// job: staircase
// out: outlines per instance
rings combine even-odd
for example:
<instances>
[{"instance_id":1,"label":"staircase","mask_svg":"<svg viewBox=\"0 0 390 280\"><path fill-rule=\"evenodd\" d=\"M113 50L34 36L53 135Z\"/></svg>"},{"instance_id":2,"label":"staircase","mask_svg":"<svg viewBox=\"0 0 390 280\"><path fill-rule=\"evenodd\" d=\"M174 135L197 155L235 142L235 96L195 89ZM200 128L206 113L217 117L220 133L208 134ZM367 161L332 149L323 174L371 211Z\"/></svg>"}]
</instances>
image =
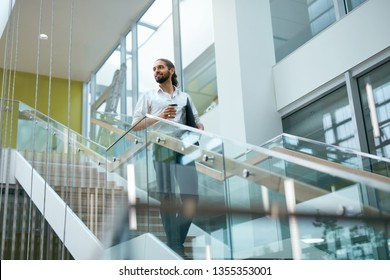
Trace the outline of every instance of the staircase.
<instances>
[{"instance_id":1,"label":"staircase","mask_svg":"<svg viewBox=\"0 0 390 280\"><path fill-rule=\"evenodd\" d=\"M78 154L72 155L71 164L67 164L69 160L67 154L54 152L50 153L41 153L25 151L21 153L29 162L34 169L45 181L46 187L52 188L63 200L74 213L101 242L107 246L114 246L121 242L135 238L145 233L149 232L165 243L166 239L165 233L161 221L158 207L148 208L140 208L136 210L137 228L129 230L127 207L128 209L128 194L124 185L120 185L114 181L106 181L106 171L102 168L90 162L85 162L84 158ZM121 236L119 241L113 234L116 231L120 231ZM191 248L187 248L186 253L191 256ZM140 204L139 197L136 204ZM192 236L188 236L190 241Z\"/></svg>"}]
</instances>

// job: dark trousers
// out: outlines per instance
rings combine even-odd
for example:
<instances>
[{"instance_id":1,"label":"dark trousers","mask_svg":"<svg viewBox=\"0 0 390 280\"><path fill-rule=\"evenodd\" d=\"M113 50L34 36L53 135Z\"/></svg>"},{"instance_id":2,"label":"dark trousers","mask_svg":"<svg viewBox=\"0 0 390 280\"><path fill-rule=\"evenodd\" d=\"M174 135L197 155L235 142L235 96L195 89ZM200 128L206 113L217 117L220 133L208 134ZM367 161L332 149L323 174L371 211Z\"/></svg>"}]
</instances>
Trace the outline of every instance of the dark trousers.
<instances>
[{"instance_id":1,"label":"dark trousers","mask_svg":"<svg viewBox=\"0 0 390 280\"><path fill-rule=\"evenodd\" d=\"M175 152L172 157L167 158L164 160L154 160L154 166L156 173L157 187L161 203L160 208L160 213L162 222L167 238L167 245L177 252L182 253L184 249L183 243L184 243L193 219L193 216L185 216L183 212L183 206L191 200L198 202L198 177L194 162L183 163L183 155ZM179 192L176 191L176 182L179 188Z\"/></svg>"}]
</instances>

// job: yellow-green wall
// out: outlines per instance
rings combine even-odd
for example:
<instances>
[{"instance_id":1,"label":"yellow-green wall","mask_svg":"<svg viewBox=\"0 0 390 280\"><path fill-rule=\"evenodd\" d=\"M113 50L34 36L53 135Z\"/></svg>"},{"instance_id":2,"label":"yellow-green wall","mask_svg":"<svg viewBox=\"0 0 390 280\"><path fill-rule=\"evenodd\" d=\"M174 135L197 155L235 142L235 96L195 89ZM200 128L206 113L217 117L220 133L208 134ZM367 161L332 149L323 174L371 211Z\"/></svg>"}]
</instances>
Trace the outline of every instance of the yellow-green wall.
<instances>
[{"instance_id":1,"label":"yellow-green wall","mask_svg":"<svg viewBox=\"0 0 390 280\"><path fill-rule=\"evenodd\" d=\"M51 83L50 117L68 127L68 80L56 78L52 78ZM36 85L36 74L21 72L16 72L14 96L14 100L20 101L28 105L33 108L35 108ZM71 81L70 86L70 128L80 134L82 130L82 99L83 83L78 81ZM38 77L37 110L48 116L49 79L49 77L40 75ZM2 88L4 70L0 68L0 88ZM7 80L10 74L13 80L14 72L7 71L7 76ZM6 97L10 97L7 89ZM11 89L12 87L12 79L11 81ZM9 84L7 81L7 88Z\"/></svg>"}]
</instances>

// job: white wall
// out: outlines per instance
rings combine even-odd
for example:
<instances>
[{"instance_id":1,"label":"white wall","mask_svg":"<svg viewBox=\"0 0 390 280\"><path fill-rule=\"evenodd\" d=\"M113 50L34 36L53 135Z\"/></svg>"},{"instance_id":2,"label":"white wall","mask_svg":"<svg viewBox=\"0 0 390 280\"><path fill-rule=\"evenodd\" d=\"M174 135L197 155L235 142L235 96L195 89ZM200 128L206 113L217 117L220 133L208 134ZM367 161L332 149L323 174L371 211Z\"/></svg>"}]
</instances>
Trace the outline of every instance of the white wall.
<instances>
[{"instance_id":1,"label":"white wall","mask_svg":"<svg viewBox=\"0 0 390 280\"><path fill-rule=\"evenodd\" d=\"M204 125L205 123L205 130L217 135L221 135L220 131L219 112L220 109L219 106L216 106L216 107L209 111L205 114L201 116L201 121Z\"/></svg>"},{"instance_id":2,"label":"white wall","mask_svg":"<svg viewBox=\"0 0 390 280\"><path fill-rule=\"evenodd\" d=\"M361 5L339 21L334 24L281 61L274 68L274 77L276 101L278 110L301 98L305 95L316 89L325 83L337 77L367 59L390 46L390 37L389 33L390 23L390 0L369 0Z\"/></svg>"}]
</instances>

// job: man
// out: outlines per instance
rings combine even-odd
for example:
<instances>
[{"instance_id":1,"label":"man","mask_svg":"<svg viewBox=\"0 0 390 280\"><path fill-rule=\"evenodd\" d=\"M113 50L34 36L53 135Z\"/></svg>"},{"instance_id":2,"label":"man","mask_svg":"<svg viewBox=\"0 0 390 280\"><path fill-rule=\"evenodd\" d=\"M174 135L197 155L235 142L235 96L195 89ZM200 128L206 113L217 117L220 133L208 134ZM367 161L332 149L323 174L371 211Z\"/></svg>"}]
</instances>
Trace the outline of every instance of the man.
<instances>
[{"instance_id":1,"label":"man","mask_svg":"<svg viewBox=\"0 0 390 280\"><path fill-rule=\"evenodd\" d=\"M167 238L167 245L180 255L185 258L183 245L197 208L198 198L198 179L196 169L193 161L183 165L181 154L172 151L156 144L154 147L154 166L156 173L156 177L158 193L161 201L160 212L162 221ZM186 113L185 109L188 100L194 114L196 128L203 130L204 127L199 118L198 113L189 95L179 90L177 77L174 65L171 61L162 58L155 61L153 67L154 77L159 86L155 89L145 93L139 100L135 108L133 119L134 130L143 130L157 121L149 118L144 121L139 122L146 114L150 114L182 124L186 124ZM179 187L181 204L177 205L176 190L176 181Z\"/></svg>"}]
</instances>

